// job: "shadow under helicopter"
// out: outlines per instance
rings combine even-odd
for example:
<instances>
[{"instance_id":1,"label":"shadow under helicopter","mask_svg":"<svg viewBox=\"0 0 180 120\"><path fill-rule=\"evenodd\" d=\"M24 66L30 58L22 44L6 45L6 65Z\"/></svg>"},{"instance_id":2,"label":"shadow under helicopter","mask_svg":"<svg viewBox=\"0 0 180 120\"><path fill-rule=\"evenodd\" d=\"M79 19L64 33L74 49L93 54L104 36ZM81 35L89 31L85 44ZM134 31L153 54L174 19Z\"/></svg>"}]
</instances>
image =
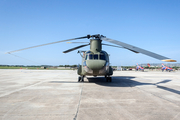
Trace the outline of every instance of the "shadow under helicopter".
<instances>
[{"instance_id":1,"label":"shadow under helicopter","mask_svg":"<svg viewBox=\"0 0 180 120\"><path fill-rule=\"evenodd\" d=\"M156 86L157 88L165 90L176 94L180 95L180 91L176 90L172 88L169 88L164 86L158 85L160 84L169 82L172 80L165 80L155 83L153 83L139 82L131 79L136 78L132 76L112 76L112 82L106 82L106 79L103 77L87 77L87 79L88 81L85 80L84 83L94 83L98 85L110 87L133 87L137 86L152 85ZM50 81L50 83L78 83L80 82L68 81Z\"/></svg>"},{"instance_id":2,"label":"shadow under helicopter","mask_svg":"<svg viewBox=\"0 0 180 120\"><path fill-rule=\"evenodd\" d=\"M124 76L114 76L112 77L112 81L111 83L107 82L106 82L104 77L92 78L87 78L90 83L95 83L99 85L113 87L130 87L149 85L153 85L160 89L162 89L176 94L180 95L180 91L176 90L172 88L169 88L164 86L158 85L160 84L169 82L172 80L164 80L156 83L152 83L140 82L133 80L132 79L136 77Z\"/></svg>"}]
</instances>

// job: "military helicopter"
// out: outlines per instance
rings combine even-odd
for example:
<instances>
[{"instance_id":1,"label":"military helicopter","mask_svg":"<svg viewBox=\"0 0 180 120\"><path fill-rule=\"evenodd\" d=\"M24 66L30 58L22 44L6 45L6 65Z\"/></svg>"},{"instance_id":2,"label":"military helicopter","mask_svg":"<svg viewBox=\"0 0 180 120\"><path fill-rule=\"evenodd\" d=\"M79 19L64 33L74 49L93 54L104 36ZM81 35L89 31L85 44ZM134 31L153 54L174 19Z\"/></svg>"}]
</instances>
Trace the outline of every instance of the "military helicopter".
<instances>
[{"instance_id":1,"label":"military helicopter","mask_svg":"<svg viewBox=\"0 0 180 120\"><path fill-rule=\"evenodd\" d=\"M96 35L89 35L81 37L71 39L63 40L55 42L39 45L26 48L8 52L6 53L10 54L14 52L20 51L33 48L57 43L71 41L81 39L86 39L84 38L90 39L90 43L78 46L74 48L64 51L63 53L67 53L80 48L90 45L90 50L86 51L78 51L80 54L82 58L82 64L78 66L78 70L77 71L78 75L81 75L78 78L78 82L83 82L85 76L95 76L93 77L100 76L105 76L107 82L111 82L112 80L111 76L113 75L113 70L111 66L110 67L109 56L107 52L102 50L102 45L104 45L121 48L127 49L133 52L137 53L141 53L160 60L168 62L176 62L176 60L173 60L163 56L157 54L140 48L115 40L111 39L99 34L94 34ZM118 46L107 44L103 44L102 41L105 41L118 45Z\"/></svg>"}]
</instances>

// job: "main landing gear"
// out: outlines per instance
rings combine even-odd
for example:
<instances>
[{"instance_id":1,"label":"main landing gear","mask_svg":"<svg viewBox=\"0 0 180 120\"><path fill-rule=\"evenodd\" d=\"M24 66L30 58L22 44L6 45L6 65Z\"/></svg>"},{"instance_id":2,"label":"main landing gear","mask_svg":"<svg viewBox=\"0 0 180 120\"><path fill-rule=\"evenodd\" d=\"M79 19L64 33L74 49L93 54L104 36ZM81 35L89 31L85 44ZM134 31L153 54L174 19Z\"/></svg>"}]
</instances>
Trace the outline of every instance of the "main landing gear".
<instances>
[{"instance_id":1,"label":"main landing gear","mask_svg":"<svg viewBox=\"0 0 180 120\"><path fill-rule=\"evenodd\" d=\"M106 80L106 82L112 82L112 78L109 76L105 76Z\"/></svg>"},{"instance_id":2,"label":"main landing gear","mask_svg":"<svg viewBox=\"0 0 180 120\"><path fill-rule=\"evenodd\" d=\"M78 82L84 82L84 77L86 76L79 76L78 78Z\"/></svg>"}]
</instances>

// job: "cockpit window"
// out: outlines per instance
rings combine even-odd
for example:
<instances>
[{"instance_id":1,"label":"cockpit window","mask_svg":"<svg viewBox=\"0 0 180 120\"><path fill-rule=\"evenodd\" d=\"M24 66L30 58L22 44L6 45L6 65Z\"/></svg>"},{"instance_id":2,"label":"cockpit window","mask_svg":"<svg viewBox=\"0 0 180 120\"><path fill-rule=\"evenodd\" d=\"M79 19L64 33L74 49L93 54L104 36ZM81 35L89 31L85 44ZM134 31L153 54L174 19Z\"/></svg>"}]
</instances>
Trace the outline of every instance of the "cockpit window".
<instances>
[{"instance_id":1,"label":"cockpit window","mask_svg":"<svg viewBox=\"0 0 180 120\"><path fill-rule=\"evenodd\" d=\"M94 59L98 59L98 54L94 54Z\"/></svg>"},{"instance_id":2,"label":"cockpit window","mask_svg":"<svg viewBox=\"0 0 180 120\"><path fill-rule=\"evenodd\" d=\"M89 60L93 59L93 55L91 54L89 54Z\"/></svg>"},{"instance_id":3,"label":"cockpit window","mask_svg":"<svg viewBox=\"0 0 180 120\"><path fill-rule=\"evenodd\" d=\"M85 61L86 60L98 59L98 54L90 54L86 55Z\"/></svg>"},{"instance_id":4,"label":"cockpit window","mask_svg":"<svg viewBox=\"0 0 180 120\"><path fill-rule=\"evenodd\" d=\"M103 51L101 51L100 54L100 60L106 60L106 53Z\"/></svg>"},{"instance_id":5,"label":"cockpit window","mask_svg":"<svg viewBox=\"0 0 180 120\"><path fill-rule=\"evenodd\" d=\"M94 59L94 56L91 51L87 51L86 54L85 60L89 60Z\"/></svg>"},{"instance_id":6,"label":"cockpit window","mask_svg":"<svg viewBox=\"0 0 180 120\"><path fill-rule=\"evenodd\" d=\"M90 54L92 53L86 54L85 60L94 60L92 59L96 60L100 59L101 60L106 60L106 54L103 52L99 53L101 54Z\"/></svg>"},{"instance_id":7,"label":"cockpit window","mask_svg":"<svg viewBox=\"0 0 180 120\"><path fill-rule=\"evenodd\" d=\"M100 59L102 60L106 60L105 57L105 55L104 54L100 54Z\"/></svg>"}]
</instances>

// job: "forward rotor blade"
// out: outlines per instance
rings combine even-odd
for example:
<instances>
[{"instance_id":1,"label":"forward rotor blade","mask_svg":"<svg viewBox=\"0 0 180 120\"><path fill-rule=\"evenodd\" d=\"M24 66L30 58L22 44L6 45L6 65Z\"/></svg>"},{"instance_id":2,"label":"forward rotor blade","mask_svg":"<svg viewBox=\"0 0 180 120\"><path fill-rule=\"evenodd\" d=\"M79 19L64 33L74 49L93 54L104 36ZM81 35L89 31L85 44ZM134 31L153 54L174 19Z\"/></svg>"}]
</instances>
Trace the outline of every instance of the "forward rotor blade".
<instances>
[{"instance_id":1,"label":"forward rotor blade","mask_svg":"<svg viewBox=\"0 0 180 120\"><path fill-rule=\"evenodd\" d=\"M113 45L107 44L102 43L102 45L110 46L114 47L123 48L123 47Z\"/></svg>"},{"instance_id":2,"label":"forward rotor blade","mask_svg":"<svg viewBox=\"0 0 180 120\"><path fill-rule=\"evenodd\" d=\"M11 53L20 51L33 48L44 46L52 44L56 44L57 43L69 41L74 40L87 38L87 36L83 36L85 37L81 37L70 39L58 41L45 44L43 44L35 46L25 48L13 51L8 52L5 54L11 54Z\"/></svg>"},{"instance_id":3,"label":"forward rotor blade","mask_svg":"<svg viewBox=\"0 0 180 120\"><path fill-rule=\"evenodd\" d=\"M90 43L88 42L67 42L68 44L75 43Z\"/></svg>"},{"instance_id":4,"label":"forward rotor blade","mask_svg":"<svg viewBox=\"0 0 180 120\"><path fill-rule=\"evenodd\" d=\"M86 45L81 45L71 49L64 51L63 52L63 53L67 53L80 48L90 45L91 44L84 44Z\"/></svg>"},{"instance_id":5,"label":"forward rotor blade","mask_svg":"<svg viewBox=\"0 0 180 120\"><path fill-rule=\"evenodd\" d=\"M124 48L124 47L117 46L106 44L102 43L102 45L111 46L113 47ZM129 50L136 53L140 53L139 52L128 49ZM125 48L125 49L126 49L127 48Z\"/></svg>"},{"instance_id":6,"label":"forward rotor blade","mask_svg":"<svg viewBox=\"0 0 180 120\"><path fill-rule=\"evenodd\" d=\"M173 60L171 59L157 54L143 49L130 45L119 41L107 38L102 38L100 39L111 43L113 43L119 45L127 49L137 53L141 53L152 57L158 59L162 61L169 62L176 62L176 60Z\"/></svg>"}]
</instances>

